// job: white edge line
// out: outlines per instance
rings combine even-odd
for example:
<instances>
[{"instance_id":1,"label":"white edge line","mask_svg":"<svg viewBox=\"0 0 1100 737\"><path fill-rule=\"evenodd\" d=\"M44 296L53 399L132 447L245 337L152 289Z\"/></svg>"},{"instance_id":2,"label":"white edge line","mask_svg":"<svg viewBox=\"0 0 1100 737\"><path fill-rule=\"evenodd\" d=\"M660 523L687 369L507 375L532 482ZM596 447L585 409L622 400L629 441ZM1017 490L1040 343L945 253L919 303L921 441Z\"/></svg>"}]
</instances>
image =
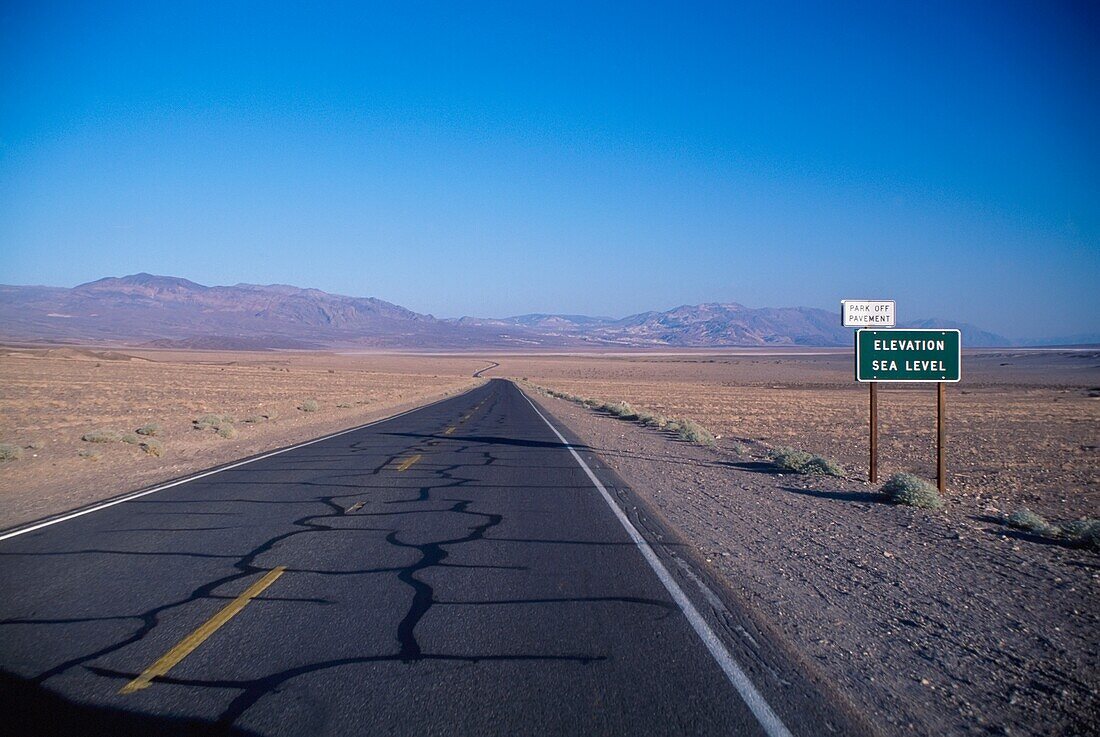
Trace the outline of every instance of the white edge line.
<instances>
[{"instance_id":1,"label":"white edge line","mask_svg":"<svg viewBox=\"0 0 1100 737\"><path fill-rule=\"evenodd\" d=\"M555 434L588 476L669 593L678 605L693 628L769 737L792 737L791 733L771 708L724 645L670 574L650 545L637 530L600 481L572 446L526 394L520 391L539 416Z\"/></svg>"},{"instance_id":2,"label":"white edge line","mask_svg":"<svg viewBox=\"0 0 1100 737\"><path fill-rule=\"evenodd\" d=\"M481 384L453 397L445 397L427 404L411 408L399 413L291 446L280 449L235 463L210 470L149 489L139 491L76 511L16 529L0 535L0 542L9 539L148 495L274 456L392 420L403 416L467 394L485 385Z\"/></svg>"}]
</instances>

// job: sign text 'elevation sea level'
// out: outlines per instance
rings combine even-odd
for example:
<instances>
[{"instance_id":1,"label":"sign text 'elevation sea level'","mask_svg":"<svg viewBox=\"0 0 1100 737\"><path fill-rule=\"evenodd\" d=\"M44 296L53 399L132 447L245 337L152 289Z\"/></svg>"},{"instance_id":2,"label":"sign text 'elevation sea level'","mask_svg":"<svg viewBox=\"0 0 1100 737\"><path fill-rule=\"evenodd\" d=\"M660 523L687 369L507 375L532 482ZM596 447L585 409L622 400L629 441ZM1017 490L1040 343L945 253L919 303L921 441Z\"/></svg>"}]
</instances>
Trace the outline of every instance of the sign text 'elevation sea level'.
<instances>
[{"instance_id":1,"label":"sign text 'elevation sea level'","mask_svg":"<svg viewBox=\"0 0 1100 737\"><path fill-rule=\"evenodd\" d=\"M856 380L862 382L959 382L961 375L961 335L959 330L937 329L881 330L861 329L856 332Z\"/></svg>"},{"instance_id":2,"label":"sign text 'elevation sea level'","mask_svg":"<svg viewBox=\"0 0 1100 737\"><path fill-rule=\"evenodd\" d=\"M844 327L894 327L896 323L896 309L894 300L842 300L842 323Z\"/></svg>"}]
</instances>

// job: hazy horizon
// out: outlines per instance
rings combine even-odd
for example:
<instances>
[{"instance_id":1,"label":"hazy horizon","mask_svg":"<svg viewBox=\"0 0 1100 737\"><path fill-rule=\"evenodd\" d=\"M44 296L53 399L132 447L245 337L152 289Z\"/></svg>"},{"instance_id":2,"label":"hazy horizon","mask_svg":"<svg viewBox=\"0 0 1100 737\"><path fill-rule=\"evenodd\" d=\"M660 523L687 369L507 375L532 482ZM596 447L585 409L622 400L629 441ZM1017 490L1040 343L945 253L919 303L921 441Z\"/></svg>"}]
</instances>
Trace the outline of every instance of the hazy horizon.
<instances>
[{"instance_id":1,"label":"hazy horizon","mask_svg":"<svg viewBox=\"0 0 1100 737\"><path fill-rule=\"evenodd\" d=\"M627 16L613 6L543 7L482 6L342 7L325 14L265 6L198 4L179 9L126 5L72 8L43 3L0 10L0 244L6 252L0 283L64 286L140 272L183 277L204 284L285 283L353 296L372 296L437 317L498 317L536 313L620 316L706 302L837 310L843 298L895 298L901 321L931 317L964 322L1016 339L1100 332L1100 172L1097 9L1088 3L889 6L874 4L716 8L646 5Z\"/></svg>"}]
</instances>

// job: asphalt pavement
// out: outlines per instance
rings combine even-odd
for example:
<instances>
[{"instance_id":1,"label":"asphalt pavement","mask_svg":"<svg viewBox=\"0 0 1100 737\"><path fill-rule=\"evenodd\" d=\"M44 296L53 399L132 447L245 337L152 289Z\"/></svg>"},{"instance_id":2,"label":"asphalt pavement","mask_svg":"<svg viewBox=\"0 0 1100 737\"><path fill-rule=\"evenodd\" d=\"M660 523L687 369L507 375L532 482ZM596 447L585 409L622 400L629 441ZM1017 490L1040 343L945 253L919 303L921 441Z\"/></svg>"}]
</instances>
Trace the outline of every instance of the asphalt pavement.
<instances>
[{"instance_id":1,"label":"asphalt pavement","mask_svg":"<svg viewBox=\"0 0 1100 737\"><path fill-rule=\"evenodd\" d=\"M782 736L857 731L853 717L778 647L749 642L722 602L728 600L684 550L651 539L653 528L631 525L637 509L618 478L598 461L598 449L565 446L568 430L541 414L513 383L496 379L474 390L402 415L0 539L0 687L5 721L19 734L172 734L227 733L275 735L452 734L721 734Z\"/></svg>"}]
</instances>

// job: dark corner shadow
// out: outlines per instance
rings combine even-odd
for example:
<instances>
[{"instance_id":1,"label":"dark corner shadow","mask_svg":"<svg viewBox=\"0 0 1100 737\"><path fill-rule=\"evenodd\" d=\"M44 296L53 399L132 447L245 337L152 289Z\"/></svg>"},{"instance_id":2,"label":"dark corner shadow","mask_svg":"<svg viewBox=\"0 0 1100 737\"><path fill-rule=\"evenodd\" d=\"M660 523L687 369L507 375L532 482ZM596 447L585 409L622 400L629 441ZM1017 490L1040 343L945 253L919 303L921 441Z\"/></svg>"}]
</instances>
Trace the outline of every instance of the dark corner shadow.
<instances>
[{"instance_id":1,"label":"dark corner shadow","mask_svg":"<svg viewBox=\"0 0 1100 737\"><path fill-rule=\"evenodd\" d=\"M786 486L780 486L780 490L802 495L831 500L870 503L887 503L886 497L882 494L874 492L850 491L828 491L813 489L809 489Z\"/></svg>"},{"instance_id":2,"label":"dark corner shadow","mask_svg":"<svg viewBox=\"0 0 1100 737\"><path fill-rule=\"evenodd\" d=\"M561 442L553 441L545 441L527 440L493 436L453 435L414 433L408 432L393 432L385 434L392 436L407 437L422 439L434 439L500 445L508 445L524 447L557 448L565 447ZM589 446L582 444L569 444L573 448L579 450L590 450Z\"/></svg>"},{"instance_id":3,"label":"dark corner shadow","mask_svg":"<svg viewBox=\"0 0 1100 737\"><path fill-rule=\"evenodd\" d=\"M79 735L83 737L142 737L153 735L158 737L209 736L246 736L254 733L229 726L189 719L161 717L139 714L116 708L82 705L55 694L36 684L0 670L0 710L11 734L32 737L66 737Z\"/></svg>"}]
</instances>

